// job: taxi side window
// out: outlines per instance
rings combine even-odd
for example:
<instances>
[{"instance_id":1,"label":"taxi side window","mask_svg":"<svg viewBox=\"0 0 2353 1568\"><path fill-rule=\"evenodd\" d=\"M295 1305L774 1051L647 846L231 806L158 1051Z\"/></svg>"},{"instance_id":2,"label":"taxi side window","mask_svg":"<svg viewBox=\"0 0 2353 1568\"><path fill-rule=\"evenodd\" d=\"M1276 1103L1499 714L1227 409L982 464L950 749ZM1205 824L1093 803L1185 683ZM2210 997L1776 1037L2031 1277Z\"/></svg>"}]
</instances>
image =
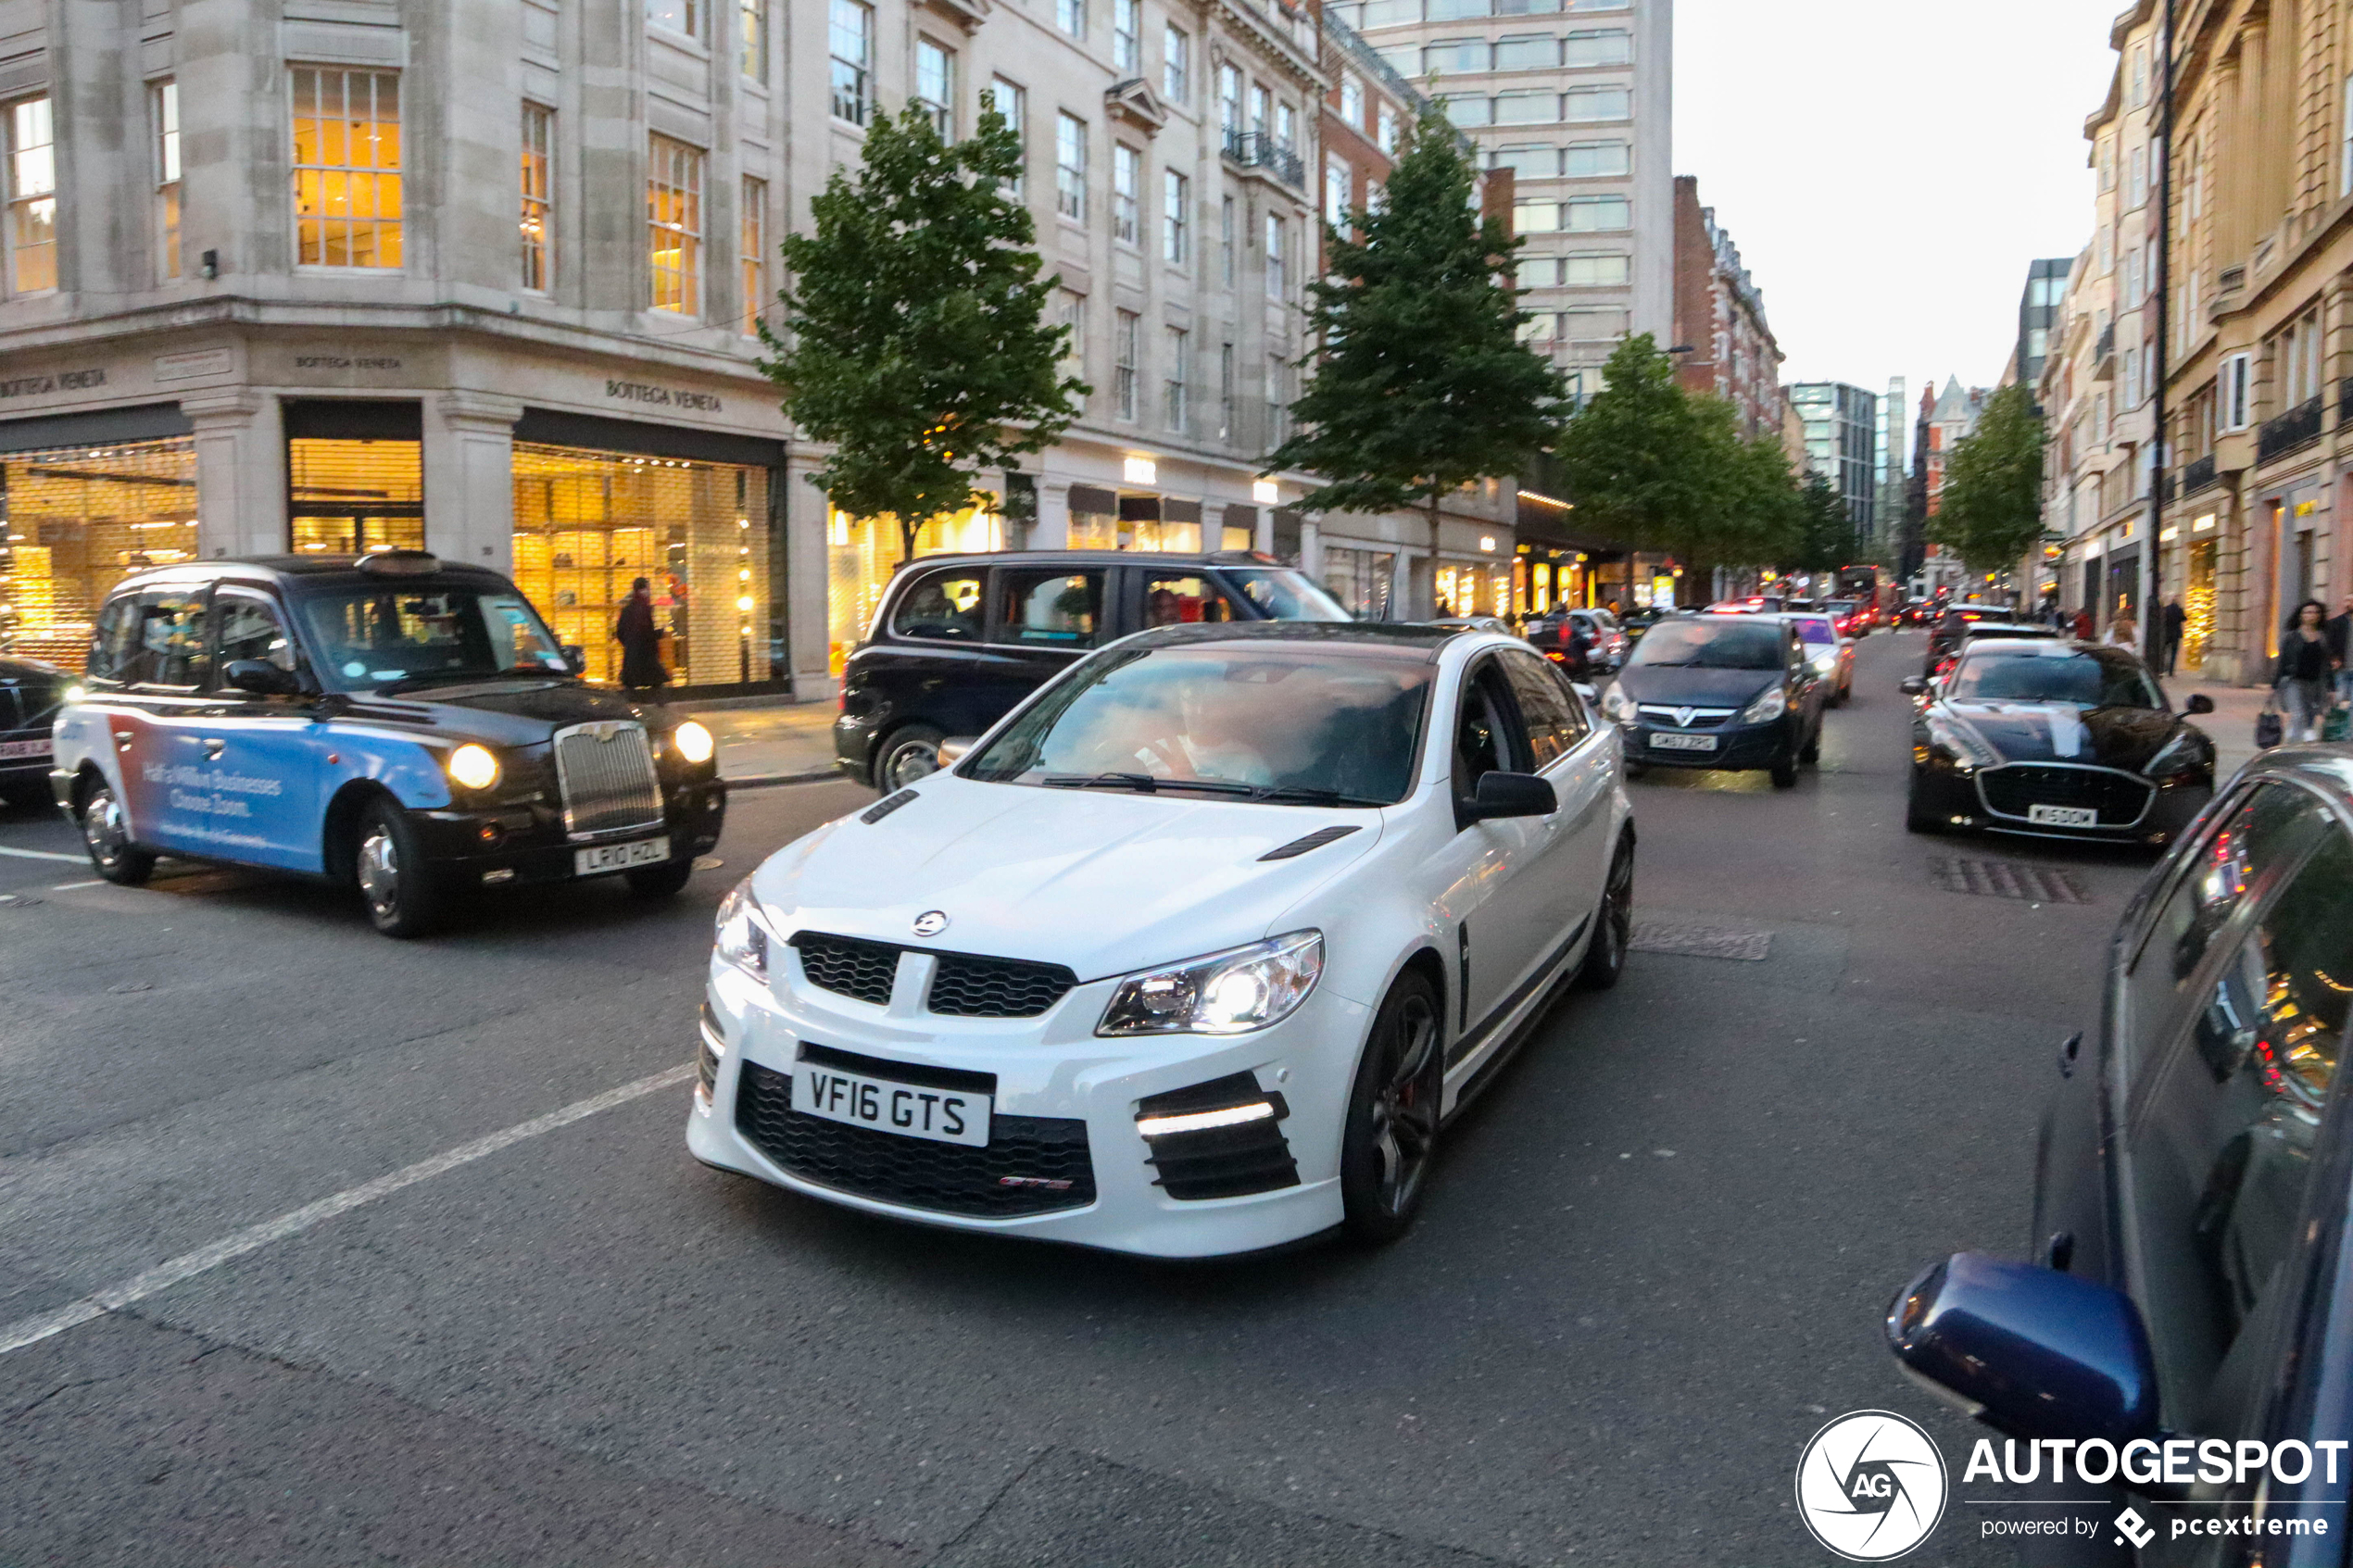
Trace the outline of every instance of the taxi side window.
<instances>
[{"instance_id":1,"label":"taxi side window","mask_svg":"<svg viewBox=\"0 0 2353 1568\"><path fill-rule=\"evenodd\" d=\"M1051 569L1000 569L996 575L997 636L1000 642L1050 646L1084 647L1096 646L1101 627L1105 574L1100 571L1073 571Z\"/></svg>"},{"instance_id":2,"label":"taxi side window","mask_svg":"<svg viewBox=\"0 0 2353 1568\"><path fill-rule=\"evenodd\" d=\"M1239 619L1233 605L1215 585L1199 575L1151 575L1145 578L1143 625L1147 628L1178 624L1231 622Z\"/></svg>"},{"instance_id":3,"label":"taxi side window","mask_svg":"<svg viewBox=\"0 0 2353 1568\"><path fill-rule=\"evenodd\" d=\"M1507 675L1524 723L1534 770L1541 771L1575 748L1586 732L1585 719L1573 693L1561 684L1546 662L1538 656L1509 649L1498 658Z\"/></svg>"},{"instance_id":4,"label":"taxi side window","mask_svg":"<svg viewBox=\"0 0 2353 1568\"><path fill-rule=\"evenodd\" d=\"M84 671L87 678L101 682L123 682L132 678L125 672L132 667L138 649L138 637L142 623L139 595L132 594L117 596L104 607L93 633L92 646Z\"/></svg>"},{"instance_id":5,"label":"taxi side window","mask_svg":"<svg viewBox=\"0 0 2353 1568\"><path fill-rule=\"evenodd\" d=\"M2353 840L2332 822L2261 914L2237 939L2198 997L2187 1025L2162 1062L2130 1135L2134 1211L2146 1284L2143 1293L2166 1411L2179 1429L2207 1431L2248 1413L2235 1409L2254 1373L2237 1365L2261 1354L2251 1326L2293 1253L2319 1131L2333 1095L2353 994Z\"/></svg>"},{"instance_id":6,"label":"taxi side window","mask_svg":"<svg viewBox=\"0 0 2353 1568\"><path fill-rule=\"evenodd\" d=\"M967 569L934 572L913 583L894 608L890 629L896 636L926 640L979 641L983 632L983 571Z\"/></svg>"},{"instance_id":7,"label":"taxi side window","mask_svg":"<svg viewBox=\"0 0 2353 1568\"><path fill-rule=\"evenodd\" d=\"M223 593L215 597L214 615L218 629L217 667L223 671L232 663L243 660L263 660L291 673L297 668L295 648L275 608L265 601L248 596Z\"/></svg>"},{"instance_id":8,"label":"taxi side window","mask_svg":"<svg viewBox=\"0 0 2353 1568\"><path fill-rule=\"evenodd\" d=\"M183 689L199 687L209 684L209 660L206 646L206 590L199 588L148 589L138 596L125 656L114 677L127 684Z\"/></svg>"}]
</instances>

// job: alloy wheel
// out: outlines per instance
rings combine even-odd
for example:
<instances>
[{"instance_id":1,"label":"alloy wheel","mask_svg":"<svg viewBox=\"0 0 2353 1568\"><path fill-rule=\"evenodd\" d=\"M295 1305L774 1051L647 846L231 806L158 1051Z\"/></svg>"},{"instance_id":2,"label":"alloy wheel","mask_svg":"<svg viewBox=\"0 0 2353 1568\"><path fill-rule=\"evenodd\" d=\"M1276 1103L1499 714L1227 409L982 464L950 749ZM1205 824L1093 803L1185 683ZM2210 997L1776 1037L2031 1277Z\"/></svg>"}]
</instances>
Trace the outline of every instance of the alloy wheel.
<instances>
[{"instance_id":1,"label":"alloy wheel","mask_svg":"<svg viewBox=\"0 0 2353 1568\"><path fill-rule=\"evenodd\" d=\"M1376 1199L1384 1212L1395 1216L1410 1210L1428 1170L1436 1141L1440 1086L1435 1072L1439 1030L1437 1015L1427 996L1417 994L1403 998L1381 1042L1380 1081L1369 1109L1372 1150L1379 1167L1376 1178Z\"/></svg>"},{"instance_id":2,"label":"alloy wheel","mask_svg":"<svg viewBox=\"0 0 2353 1568\"><path fill-rule=\"evenodd\" d=\"M120 803L110 787L100 787L87 801L82 814L82 826L84 839L94 861L102 868L110 869L121 863L127 842L127 834Z\"/></svg>"}]
</instances>

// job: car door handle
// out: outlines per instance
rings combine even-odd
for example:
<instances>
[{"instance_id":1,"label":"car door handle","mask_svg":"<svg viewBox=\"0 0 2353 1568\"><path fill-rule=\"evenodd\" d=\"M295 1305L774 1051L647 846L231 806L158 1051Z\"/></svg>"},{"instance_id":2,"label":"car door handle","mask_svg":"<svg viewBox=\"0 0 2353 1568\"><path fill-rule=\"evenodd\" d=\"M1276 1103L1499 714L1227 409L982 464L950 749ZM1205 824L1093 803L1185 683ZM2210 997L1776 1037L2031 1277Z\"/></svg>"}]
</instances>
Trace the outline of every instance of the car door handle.
<instances>
[{"instance_id":1,"label":"car door handle","mask_svg":"<svg viewBox=\"0 0 2353 1568\"><path fill-rule=\"evenodd\" d=\"M119 752L126 753L132 747L135 738L134 732L114 732L113 736Z\"/></svg>"},{"instance_id":2,"label":"car door handle","mask_svg":"<svg viewBox=\"0 0 2353 1568\"><path fill-rule=\"evenodd\" d=\"M225 738L206 737L202 742L202 746L208 759L218 759L225 747Z\"/></svg>"}]
</instances>

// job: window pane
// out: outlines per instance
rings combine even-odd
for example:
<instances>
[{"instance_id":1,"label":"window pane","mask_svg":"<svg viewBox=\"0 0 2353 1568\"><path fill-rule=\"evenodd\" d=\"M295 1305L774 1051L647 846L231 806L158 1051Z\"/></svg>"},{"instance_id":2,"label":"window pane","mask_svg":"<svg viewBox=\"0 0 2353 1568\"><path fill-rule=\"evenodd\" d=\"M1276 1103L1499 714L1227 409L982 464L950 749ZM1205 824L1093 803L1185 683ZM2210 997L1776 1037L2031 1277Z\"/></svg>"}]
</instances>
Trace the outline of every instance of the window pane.
<instances>
[{"instance_id":1,"label":"window pane","mask_svg":"<svg viewBox=\"0 0 2353 1568\"><path fill-rule=\"evenodd\" d=\"M1564 62L1568 67L1607 66L1629 64L1631 59L1630 35L1622 30L1569 33L1565 41Z\"/></svg>"},{"instance_id":2,"label":"window pane","mask_svg":"<svg viewBox=\"0 0 2353 1568\"><path fill-rule=\"evenodd\" d=\"M979 641L983 633L982 573L967 569L935 573L915 584L900 600L893 613L891 630L895 635L930 640Z\"/></svg>"},{"instance_id":3,"label":"window pane","mask_svg":"<svg viewBox=\"0 0 2353 1568\"><path fill-rule=\"evenodd\" d=\"M1567 220L1565 227L1573 232L1604 232L1622 230L1630 226L1630 207L1627 197L1575 197L1565 205Z\"/></svg>"},{"instance_id":4,"label":"window pane","mask_svg":"<svg viewBox=\"0 0 2353 1568\"><path fill-rule=\"evenodd\" d=\"M1550 34L1512 36L1499 39L1494 45L1493 64L1496 70L1557 68L1561 60L1559 42Z\"/></svg>"},{"instance_id":5,"label":"window pane","mask_svg":"<svg viewBox=\"0 0 2353 1568\"><path fill-rule=\"evenodd\" d=\"M306 265L392 269L401 266L403 202L398 80L396 73L302 67L293 71L296 259Z\"/></svg>"},{"instance_id":6,"label":"window pane","mask_svg":"<svg viewBox=\"0 0 2353 1568\"><path fill-rule=\"evenodd\" d=\"M1470 127L1487 125L1491 120L1491 106L1488 97L1482 96L1451 97L1444 101L1444 111L1449 120L1456 126Z\"/></svg>"},{"instance_id":7,"label":"window pane","mask_svg":"<svg viewBox=\"0 0 2353 1568\"><path fill-rule=\"evenodd\" d=\"M1593 121L1630 119L1630 92L1628 88L1576 88L1564 94L1565 107L1563 118L1572 121Z\"/></svg>"},{"instance_id":8,"label":"window pane","mask_svg":"<svg viewBox=\"0 0 2353 1568\"><path fill-rule=\"evenodd\" d=\"M1551 123L1558 119L1560 95L1549 91L1499 93L1494 99L1494 123L1501 124Z\"/></svg>"},{"instance_id":9,"label":"window pane","mask_svg":"<svg viewBox=\"0 0 2353 1568\"><path fill-rule=\"evenodd\" d=\"M1076 572L1008 569L998 571L996 596L1002 640L1076 648L1094 646L1101 627L1104 574L1100 571Z\"/></svg>"},{"instance_id":10,"label":"window pane","mask_svg":"<svg viewBox=\"0 0 2353 1568\"><path fill-rule=\"evenodd\" d=\"M1562 173L1567 177L1623 177L1630 171L1630 147L1624 142L1573 143L1562 151Z\"/></svg>"}]
</instances>

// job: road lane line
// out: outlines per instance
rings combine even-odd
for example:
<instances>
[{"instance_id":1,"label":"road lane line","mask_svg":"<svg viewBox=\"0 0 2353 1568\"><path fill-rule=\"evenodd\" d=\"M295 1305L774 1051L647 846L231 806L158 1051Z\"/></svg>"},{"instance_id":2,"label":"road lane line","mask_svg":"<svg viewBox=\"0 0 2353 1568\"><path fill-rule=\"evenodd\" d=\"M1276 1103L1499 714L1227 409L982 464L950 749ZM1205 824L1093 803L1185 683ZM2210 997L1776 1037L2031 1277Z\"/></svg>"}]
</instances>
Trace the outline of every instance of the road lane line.
<instances>
[{"instance_id":1,"label":"road lane line","mask_svg":"<svg viewBox=\"0 0 2353 1568\"><path fill-rule=\"evenodd\" d=\"M529 1139L686 1081L695 1072L691 1062L648 1076L462 1145L185 1253L51 1311L0 1325L0 1356L31 1346L143 1299L280 1240L289 1238L366 1204Z\"/></svg>"},{"instance_id":2,"label":"road lane line","mask_svg":"<svg viewBox=\"0 0 2353 1568\"><path fill-rule=\"evenodd\" d=\"M39 851L0 846L0 856L59 861L70 863L86 863L87 859L85 855Z\"/></svg>"},{"instance_id":3,"label":"road lane line","mask_svg":"<svg viewBox=\"0 0 2353 1568\"><path fill-rule=\"evenodd\" d=\"M89 880L73 882L61 884L54 884L52 890L75 890L104 885L103 880Z\"/></svg>"}]
</instances>

